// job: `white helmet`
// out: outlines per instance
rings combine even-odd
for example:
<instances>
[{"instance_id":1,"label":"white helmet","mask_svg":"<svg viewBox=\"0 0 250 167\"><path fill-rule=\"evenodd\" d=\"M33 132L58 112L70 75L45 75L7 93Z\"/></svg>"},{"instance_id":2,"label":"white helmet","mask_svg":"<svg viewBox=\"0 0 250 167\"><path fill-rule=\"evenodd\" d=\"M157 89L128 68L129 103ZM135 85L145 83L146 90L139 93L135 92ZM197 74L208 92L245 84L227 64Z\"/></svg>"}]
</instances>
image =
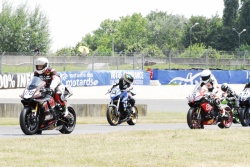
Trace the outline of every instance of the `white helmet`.
<instances>
[{"instance_id":1,"label":"white helmet","mask_svg":"<svg viewBox=\"0 0 250 167\"><path fill-rule=\"evenodd\" d=\"M210 81L211 75L211 71L209 70L203 70L201 73L201 78L202 82L207 83Z\"/></svg>"},{"instance_id":2,"label":"white helmet","mask_svg":"<svg viewBox=\"0 0 250 167\"><path fill-rule=\"evenodd\" d=\"M44 57L41 57L39 58L35 61L36 71L38 74L41 74L45 72L49 66L49 63L48 59ZM42 65L43 66L42 69L37 69L39 68L37 67Z\"/></svg>"}]
</instances>

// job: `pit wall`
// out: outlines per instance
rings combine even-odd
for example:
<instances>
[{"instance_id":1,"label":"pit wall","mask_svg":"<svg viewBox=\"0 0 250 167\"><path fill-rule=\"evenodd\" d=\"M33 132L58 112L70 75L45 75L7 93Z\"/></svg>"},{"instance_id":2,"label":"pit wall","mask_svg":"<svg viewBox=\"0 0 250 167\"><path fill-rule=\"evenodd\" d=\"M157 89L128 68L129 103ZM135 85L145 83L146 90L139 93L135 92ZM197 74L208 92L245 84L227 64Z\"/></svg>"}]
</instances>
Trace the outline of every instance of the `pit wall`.
<instances>
[{"instance_id":1,"label":"pit wall","mask_svg":"<svg viewBox=\"0 0 250 167\"><path fill-rule=\"evenodd\" d=\"M102 117L106 116L107 106L108 108L107 104L72 104L71 106L75 109L77 118L78 117ZM21 110L23 109L23 105L20 103L21 104L15 103L0 103L0 117L2 118L6 117L11 117L18 118L20 115ZM146 116L147 112L147 105L139 104L137 106L139 114L139 116Z\"/></svg>"}]
</instances>

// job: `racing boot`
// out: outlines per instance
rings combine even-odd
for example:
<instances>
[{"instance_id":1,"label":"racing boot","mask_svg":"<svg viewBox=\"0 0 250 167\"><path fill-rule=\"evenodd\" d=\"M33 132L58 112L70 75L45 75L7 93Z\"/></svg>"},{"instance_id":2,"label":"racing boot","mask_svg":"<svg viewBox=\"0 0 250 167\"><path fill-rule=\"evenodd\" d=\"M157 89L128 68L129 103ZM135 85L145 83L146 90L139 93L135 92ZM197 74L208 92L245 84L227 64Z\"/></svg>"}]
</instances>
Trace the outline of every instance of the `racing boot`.
<instances>
[{"instance_id":1,"label":"racing boot","mask_svg":"<svg viewBox=\"0 0 250 167\"><path fill-rule=\"evenodd\" d=\"M221 117L225 117L225 109L220 109L220 111Z\"/></svg>"},{"instance_id":2,"label":"racing boot","mask_svg":"<svg viewBox=\"0 0 250 167\"><path fill-rule=\"evenodd\" d=\"M61 111L63 115L65 118L69 118L70 116L69 112L66 105L64 106L62 106L62 111Z\"/></svg>"}]
</instances>

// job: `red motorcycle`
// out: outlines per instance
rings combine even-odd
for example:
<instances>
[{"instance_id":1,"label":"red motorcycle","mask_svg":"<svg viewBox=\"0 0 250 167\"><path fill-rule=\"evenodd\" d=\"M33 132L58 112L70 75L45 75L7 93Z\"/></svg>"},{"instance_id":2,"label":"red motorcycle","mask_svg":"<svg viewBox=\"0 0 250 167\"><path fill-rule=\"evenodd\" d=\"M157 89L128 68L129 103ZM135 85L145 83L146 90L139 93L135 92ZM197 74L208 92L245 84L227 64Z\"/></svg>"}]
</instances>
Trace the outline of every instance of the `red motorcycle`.
<instances>
[{"instance_id":1,"label":"red motorcycle","mask_svg":"<svg viewBox=\"0 0 250 167\"><path fill-rule=\"evenodd\" d=\"M230 107L226 104L222 104L222 107L225 111L225 116L221 117L220 111L217 106L213 104L213 98L207 93L207 89L199 88L201 87L197 84L193 92L187 97L188 101L188 104L190 107L187 114L187 123L191 130L192 129L204 129L204 125L214 125L218 124L218 127L223 128L228 128L231 126L233 119L233 114Z\"/></svg>"},{"instance_id":2,"label":"red motorcycle","mask_svg":"<svg viewBox=\"0 0 250 167\"><path fill-rule=\"evenodd\" d=\"M63 115L66 114L62 112L62 101L60 101L58 94L53 95L51 94L52 90L45 88L45 82L38 77L34 76L32 80L26 87L22 94L19 96L23 99L21 101L24 107L20 114L20 126L24 134L29 135L37 134L41 134L43 130L52 130L56 128L58 130L62 133L67 134L71 133L74 130L76 122L76 115L75 111L71 105L67 107L68 112L67 116ZM70 87L66 87L64 94L65 100L72 95L72 91L71 91ZM54 114L52 117L50 112L45 112L50 110L48 109L54 109ZM52 95L52 98L48 96L48 95Z\"/></svg>"}]
</instances>

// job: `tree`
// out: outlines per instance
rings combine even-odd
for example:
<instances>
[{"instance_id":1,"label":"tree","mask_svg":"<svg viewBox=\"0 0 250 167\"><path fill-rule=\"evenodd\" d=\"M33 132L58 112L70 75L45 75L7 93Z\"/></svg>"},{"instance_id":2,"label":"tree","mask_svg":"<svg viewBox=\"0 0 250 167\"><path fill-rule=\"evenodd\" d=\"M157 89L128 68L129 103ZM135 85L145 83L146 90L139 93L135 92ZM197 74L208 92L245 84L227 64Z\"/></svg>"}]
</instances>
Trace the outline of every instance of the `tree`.
<instances>
[{"instance_id":1,"label":"tree","mask_svg":"<svg viewBox=\"0 0 250 167\"><path fill-rule=\"evenodd\" d=\"M185 22L189 21L185 17L178 15L168 15L167 12L157 11L151 11L146 17L148 21L147 22L147 32L148 44L151 45L156 45L162 50L171 50L175 48L178 49L183 49L184 47L181 42L181 40L184 34L184 32Z\"/></svg>"},{"instance_id":2,"label":"tree","mask_svg":"<svg viewBox=\"0 0 250 167\"><path fill-rule=\"evenodd\" d=\"M133 52L141 50L142 47L146 45L145 36L145 35L147 31L146 26L147 20L139 13L135 13L131 16L121 17L120 20L119 24L117 26L118 33L117 34L118 37L117 42L120 47L121 50L118 51L122 51L124 50L129 52Z\"/></svg>"},{"instance_id":3,"label":"tree","mask_svg":"<svg viewBox=\"0 0 250 167\"><path fill-rule=\"evenodd\" d=\"M250 0L242 0L242 4L239 12L240 15L239 20L239 24L238 28L240 31L244 29L248 30L245 32L244 33L241 37L241 41L243 41L240 43L244 44L244 43L248 45L250 45L250 36L249 38L250 30Z\"/></svg>"},{"instance_id":4,"label":"tree","mask_svg":"<svg viewBox=\"0 0 250 167\"><path fill-rule=\"evenodd\" d=\"M26 3L19 5L15 10L11 4L4 0L2 11L0 14L0 28L1 32L0 37L0 51L11 52L30 52L34 50L34 48L38 47L40 51L45 53L49 50L51 41L49 38L50 34L49 32L48 21L45 15L40 11L40 7L38 6L31 12L29 11Z\"/></svg>"},{"instance_id":5,"label":"tree","mask_svg":"<svg viewBox=\"0 0 250 167\"><path fill-rule=\"evenodd\" d=\"M222 34L222 43L225 44L221 47L223 47L223 50L232 50L237 46L236 44L237 40L232 28L237 28L238 17L239 1L240 0L224 0L224 5L225 7L223 11L223 30L221 34Z\"/></svg>"},{"instance_id":6,"label":"tree","mask_svg":"<svg viewBox=\"0 0 250 167\"><path fill-rule=\"evenodd\" d=\"M224 0L224 5L225 7L223 11L223 25L226 26L231 27L235 26L236 22L237 24L238 14L239 4L239 0Z\"/></svg>"},{"instance_id":7,"label":"tree","mask_svg":"<svg viewBox=\"0 0 250 167\"><path fill-rule=\"evenodd\" d=\"M224 41L222 40L223 36L222 34L223 30L222 31L223 27L222 19L217 15L214 16L213 15L211 19L207 19L205 24L204 27L204 31L206 31L206 37L204 41L205 44L206 42L206 48L208 48L213 47L211 48L222 50L222 49L226 42L227 44L228 42L229 41Z\"/></svg>"}]
</instances>

